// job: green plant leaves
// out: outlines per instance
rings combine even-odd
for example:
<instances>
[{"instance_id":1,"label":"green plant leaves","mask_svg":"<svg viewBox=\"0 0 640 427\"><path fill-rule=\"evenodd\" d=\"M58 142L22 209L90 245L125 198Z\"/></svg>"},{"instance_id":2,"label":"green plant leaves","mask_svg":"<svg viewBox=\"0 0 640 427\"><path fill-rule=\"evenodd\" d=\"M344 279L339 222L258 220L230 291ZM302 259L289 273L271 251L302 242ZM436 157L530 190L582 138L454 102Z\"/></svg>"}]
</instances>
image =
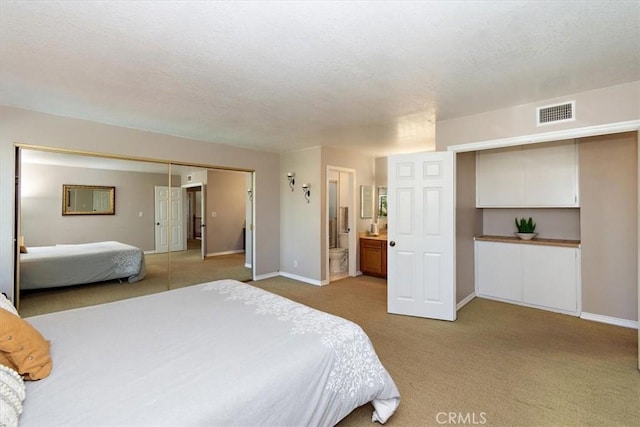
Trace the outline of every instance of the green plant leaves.
<instances>
[{"instance_id":1,"label":"green plant leaves","mask_svg":"<svg viewBox=\"0 0 640 427\"><path fill-rule=\"evenodd\" d=\"M535 231L536 225L531 216L527 219L523 217L519 221L517 217L515 219L515 223L519 233L532 233Z\"/></svg>"}]
</instances>

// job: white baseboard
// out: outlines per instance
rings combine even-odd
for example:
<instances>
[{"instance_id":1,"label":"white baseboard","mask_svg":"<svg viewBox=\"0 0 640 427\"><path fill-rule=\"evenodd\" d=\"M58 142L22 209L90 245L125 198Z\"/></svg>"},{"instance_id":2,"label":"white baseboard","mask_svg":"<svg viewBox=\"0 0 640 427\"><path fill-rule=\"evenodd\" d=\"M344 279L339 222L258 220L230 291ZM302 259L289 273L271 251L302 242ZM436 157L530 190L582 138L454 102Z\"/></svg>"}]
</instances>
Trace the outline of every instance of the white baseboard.
<instances>
[{"instance_id":1,"label":"white baseboard","mask_svg":"<svg viewBox=\"0 0 640 427\"><path fill-rule=\"evenodd\" d=\"M245 263L244 267L246 268L250 268L248 269L252 268L252 265L249 263Z\"/></svg>"},{"instance_id":2,"label":"white baseboard","mask_svg":"<svg viewBox=\"0 0 640 427\"><path fill-rule=\"evenodd\" d=\"M459 302L456 306L456 311L460 310L463 307L475 298L476 295L475 292L473 292Z\"/></svg>"},{"instance_id":3,"label":"white baseboard","mask_svg":"<svg viewBox=\"0 0 640 427\"><path fill-rule=\"evenodd\" d=\"M279 274L280 276L307 283L317 286L322 286L323 282L318 280L312 279L306 277L293 274L284 272L281 271Z\"/></svg>"},{"instance_id":4,"label":"white baseboard","mask_svg":"<svg viewBox=\"0 0 640 427\"><path fill-rule=\"evenodd\" d=\"M270 272L272 273L268 273L260 275L255 276L255 279L253 280L257 281L281 276L279 272Z\"/></svg>"},{"instance_id":5,"label":"white baseboard","mask_svg":"<svg viewBox=\"0 0 640 427\"><path fill-rule=\"evenodd\" d=\"M634 329L638 329L638 322L631 320L618 318L596 314L584 312L582 312L580 316L581 319L593 321Z\"/></svg>"},{"instance_id":6,"label":"white baseboard","mask_svg":"<svg viewBox=\"0 0 640 427\"><path fill-rule=\"evenodd\" d=\"M147 251L142 252L146 255L154 254L157 252L154 250L150 250L148 251Z\"/></svg>"},{"instance_id":7,"label":"white baseboard","mask_svg":"<svg viewBox=\"0 0 640 427\"><path fill-rule=\"evenodd\" d=\"M207 252L206 257L210 257L217 256L235 254L242 253L246 252L243 250L230 250L232 251L227 251L212 253L208 253Z\"/></svg>"}]
</instances>

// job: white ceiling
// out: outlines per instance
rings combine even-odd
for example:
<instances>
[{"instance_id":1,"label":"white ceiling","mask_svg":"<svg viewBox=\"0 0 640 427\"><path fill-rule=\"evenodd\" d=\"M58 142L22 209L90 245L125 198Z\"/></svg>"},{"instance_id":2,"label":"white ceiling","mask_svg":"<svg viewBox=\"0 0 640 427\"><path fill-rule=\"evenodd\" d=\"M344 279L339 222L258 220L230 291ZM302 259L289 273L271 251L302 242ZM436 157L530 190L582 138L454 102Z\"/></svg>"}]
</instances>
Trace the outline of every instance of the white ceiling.
<instances>
[{"instance_id":1,"label":"white ceiling","mask_svg":"<svg viewBox=\"0 0 640 427\"><path fill-rule=\"evenodd\" d=\"M435 121L561 96L582 91L640 80L640 1L423 1L282 2L70 1L0 1L0 104L230 145L280 152L319 144L353 148L377 155L434 148Z\"/></svg>"}]
</instances>

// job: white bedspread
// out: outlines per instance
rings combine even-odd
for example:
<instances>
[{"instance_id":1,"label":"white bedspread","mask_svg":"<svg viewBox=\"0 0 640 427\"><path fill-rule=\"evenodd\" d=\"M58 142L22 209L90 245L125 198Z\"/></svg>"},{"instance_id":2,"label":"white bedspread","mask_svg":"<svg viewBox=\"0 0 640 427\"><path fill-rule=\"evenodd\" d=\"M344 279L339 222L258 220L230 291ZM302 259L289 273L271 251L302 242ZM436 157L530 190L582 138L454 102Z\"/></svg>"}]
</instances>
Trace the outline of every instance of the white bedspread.
<instances>
[{"instance_id":1,"label":"white bedspread","mask_svg":"<svg viewBox=\"0 0 640 427\"><path fill-rule=\"evenodd\" d=\"M67 286L117 279L125 279L130 283L141 280L145 275L145 261L143 251L138 247L114 241L80 244L69 244L28 248L28 253L20 254L20 289L36 289Z\"/></svg>"},{"instance_id":2,"label":"white bedspread","mask_svg":"<svg viewBox=\"0 0 640 427\"><path fill-rule=\"evenodd\" d=\"M356 324L236 281L224 280L103 305L27 318L51 343L53 370L49 378L28 384L20 426L231 426L326 426L333 425L357 407L373 400L375 410L372 418L385 422L399 405L399 392L375 353L368 337Z\"/></svg>"}]
</instances>

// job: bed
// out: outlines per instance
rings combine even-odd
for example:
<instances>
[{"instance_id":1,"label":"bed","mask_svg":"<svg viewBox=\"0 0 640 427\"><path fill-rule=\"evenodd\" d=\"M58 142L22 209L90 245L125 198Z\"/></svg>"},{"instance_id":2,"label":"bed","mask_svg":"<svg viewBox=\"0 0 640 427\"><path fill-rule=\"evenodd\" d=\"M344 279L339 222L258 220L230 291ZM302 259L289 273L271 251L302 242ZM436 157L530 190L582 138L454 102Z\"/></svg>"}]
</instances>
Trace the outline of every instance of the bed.
<instances>
[{"instance_id":1,"label":"bed","mask_svg":"<svg viewBox=\"0 0 640 427\"><path fill-rule=\"evenodd\" d=\"M26 395L20 426L188 426L192 425L285 426L333 426L356 408L371 401L373 408L372 421L386 422L401 402L398 389L378 358L368 337L357 324L305 306L250 285L232 280L222 280L107 304L26 318L51 344L52 371L47 378L26 382Z\"/></svg>"},{"instance_id":2,"label":"bed","mask_svg":"<svg viewBox=\"0 0 640 427\"><path fill-rule=\"evenodd\" d=\"M53 246L33 247L27 248L27 253L20 254L20 289L26 290L78 285L116 279L125 280L131 283L141 280L145 274L145 268L144 255L141 249L134 246L114 241L80 244L62 244Z\"/></svg>"}]
</instances>

